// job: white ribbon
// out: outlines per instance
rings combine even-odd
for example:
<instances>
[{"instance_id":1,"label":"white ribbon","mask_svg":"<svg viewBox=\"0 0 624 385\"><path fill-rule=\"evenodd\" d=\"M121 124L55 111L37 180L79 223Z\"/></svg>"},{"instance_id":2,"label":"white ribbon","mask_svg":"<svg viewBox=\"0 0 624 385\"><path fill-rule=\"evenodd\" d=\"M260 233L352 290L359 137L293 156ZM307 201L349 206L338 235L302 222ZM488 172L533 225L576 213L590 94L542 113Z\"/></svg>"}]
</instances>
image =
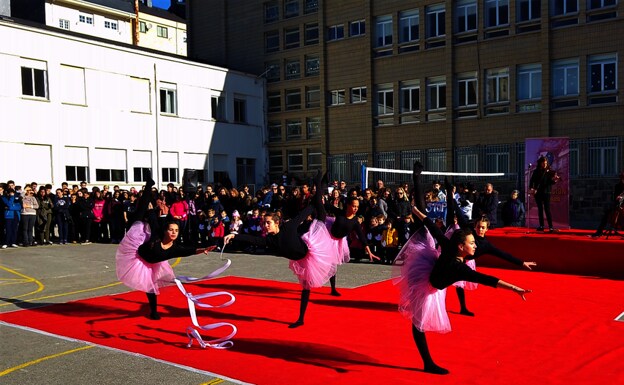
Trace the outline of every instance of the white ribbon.
<instances>
[{"instance_id":1,"label":"white ribbon","mask_svg":"<svg viewBox=\"0 0 624 385\"><path fill-rule=\"evenodd\" d=\"M189 282L193 282L218 276L231 265L231 260L227 259L227 261L222 267L207 275L201 278L197 278L184 276L176 277L174 281L181 292L187 299L190 314L193 325L198 328L205 331L227 326L232 328L232 332L227 336L211 340L205 341L196 329L191 326L187 326L186 333L189 339L187 347L191 347L193 343L193 339L197 340L198 344L203 348L209 347L217 349L226 349L232 347L234 343L230 339L236 335L237 331L236 326L230 323L223 322L201 325L198 323L195 305L201 308L221 308L226 307L235 302L235 296L230 293L225 291L221 291L195 295L185 290L182 280ZM213 305L201 302L205 299L217 296L228 296L229 300L219 305Z\"/></svg>"}]
</instances>

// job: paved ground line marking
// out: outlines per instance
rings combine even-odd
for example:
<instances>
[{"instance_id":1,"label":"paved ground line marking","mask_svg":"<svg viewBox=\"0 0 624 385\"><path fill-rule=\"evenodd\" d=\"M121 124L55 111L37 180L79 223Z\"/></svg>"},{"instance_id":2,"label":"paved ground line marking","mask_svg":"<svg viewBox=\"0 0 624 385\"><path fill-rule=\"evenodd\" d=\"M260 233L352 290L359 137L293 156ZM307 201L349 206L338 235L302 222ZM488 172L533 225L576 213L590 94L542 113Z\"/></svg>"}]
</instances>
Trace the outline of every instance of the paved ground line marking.
<instances>
[{"instance_id":1,"label":"paved ground line marking","mask_svg":"<svg viewBox=\"0 0 624 385\"><path fill-rule=\"evenodd\" d=\"M34 365L47 360L60 357L66 355L74 353L80 351L95 347L92 345L88 345L84 346L78 348L55 354L47 356L31 361L22 364L5 370L0 373L0 377L11 373L29 366Z\"/></svg>"},{"instance_id":2,"label":"paved ground line marking","mask_svg":"<svg viewBox=\"0 0 624 385\"><path fill-rule=\"evenodd\" d=\"M8 272L21 277L28 280L31 280L37 284L38 288L35 290L28 293L13 297L10 299L14 299L26 296L37 293L43 290L44 286L41 282L36 279L32 277L27 276L16 271L1 265L0 264L0 269L4 270ZM0 305L0 306L4 306L5 305Z\"/></svg>"},{"instance_id":3,"label":"paved ground line marking","mask_svg":"<svg viewBox=\"0 0 624 385\"><path fill-rule=\"evenodd\" d=\"M220 384L226 381L220 378L216 378L212 380L201 384L199 385L215 385Z\"/></svg>"}]
</instances>

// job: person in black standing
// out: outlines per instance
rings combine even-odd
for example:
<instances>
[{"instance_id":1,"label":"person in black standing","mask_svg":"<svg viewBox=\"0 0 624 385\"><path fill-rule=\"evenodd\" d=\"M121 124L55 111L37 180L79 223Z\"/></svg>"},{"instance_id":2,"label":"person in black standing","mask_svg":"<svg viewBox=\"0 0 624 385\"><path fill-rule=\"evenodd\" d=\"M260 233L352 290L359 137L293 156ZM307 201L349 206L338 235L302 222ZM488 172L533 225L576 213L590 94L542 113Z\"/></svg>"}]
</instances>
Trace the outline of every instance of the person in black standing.
<instances>
[{"instance_id":1,"label":"person in black standing","mask_svg":"<svg viewBox=\"0 0 624 385\"><path fill-rule=\"evenodd\" d=\"M544 231L544 215L545 213L548 224L550 233L556 231L553 226L550 205L551 191L552 185L558 182L560 178L556 172L550 168L547 158L543 156L538 159L537 167L532 174L530 180L529 185L531 193L534 195L538 210L539 226L536 231Z\"/></svg>"}]
</instances>

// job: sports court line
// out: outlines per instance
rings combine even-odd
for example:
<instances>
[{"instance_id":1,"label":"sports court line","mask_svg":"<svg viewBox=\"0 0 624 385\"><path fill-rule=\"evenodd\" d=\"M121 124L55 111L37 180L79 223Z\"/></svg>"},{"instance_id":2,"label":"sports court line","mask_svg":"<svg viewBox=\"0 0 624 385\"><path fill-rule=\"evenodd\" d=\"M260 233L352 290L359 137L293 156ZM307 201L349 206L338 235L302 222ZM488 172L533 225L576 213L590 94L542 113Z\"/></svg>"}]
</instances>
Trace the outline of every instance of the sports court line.
<instances>
[{"instance_id":1,"label":"sports court line","mask_svg":"<svg viewBox=\"0 0 624 385\"><path fill-rule=\"evenodd\" d=\"M34 365L47 360L55 358L74 353L80 351L92 348L95 346L93 344L73 349L63 352L42 357L38 359L27 362L0 372L0 377L11 373L29 366Z\"/></svg>"},{"instance_id":2,"label":"sports court line","mask_svg":"<svg viewBox=\"0 0 624 385\"><path fill-rule=\"evenodd\" d=\"M8 323L0 320L0 325L14 328L35 333L68 341L79 343L86 344L90 347L96 347L137 357L143 358L191 372L216 378L210 381L220 380L227 381L241 385L252 385L254 384L248 383L215 373L163 360L144 355L140 353L132 352L97 344L91 342L67 337L24 326ZM209 382L206 384L218 384L222 382Z\"/></svg>"}]
</instances>

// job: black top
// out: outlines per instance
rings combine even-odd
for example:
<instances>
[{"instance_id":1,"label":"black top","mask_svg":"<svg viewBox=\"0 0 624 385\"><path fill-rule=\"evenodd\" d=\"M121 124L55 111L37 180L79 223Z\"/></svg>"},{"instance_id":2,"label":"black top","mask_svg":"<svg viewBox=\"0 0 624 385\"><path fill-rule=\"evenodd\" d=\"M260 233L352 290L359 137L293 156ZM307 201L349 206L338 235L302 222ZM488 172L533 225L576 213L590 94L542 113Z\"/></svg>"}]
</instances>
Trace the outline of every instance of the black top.
<instances>
[{"instance_id":1,"label":"black top","mask_svg":"<svg viewBox=\"0 0 624 385\"><path fill-rule=\"evenodd\" d=\"M356 234L361 243L367 247L368 243L360 224L355 216L353 218L349 219L343 216L337 216L330 230L331 235L336 238L342 238L348 236L354 230Z\"/></svg>"},{"instance_id":2,"label":"black top","mask_svg":"<svg viewBox=\"0 0 624 385\"><path fill-rule=\"evenodd\" d=\"M147 242L138 247L138 252L139 256L148 263L156 263L175 258L191 256L196 254L197 249L192 247L186 247L175 244L168 249L163 249L161 242Z\"/></svg>"},{"instance_id":3,"label":"black top","mask_svg":"<svg viewBox=\"0 0 624 385\"><path fill-rule=\"evenodd\" d=\"M291 237L281 230L276 234L268 234L264 237L245 234L235 234L234 240L241 241L264 248L267 253L277 256L293 260L299 260L305 257L308 251L308 248L304 241L303 242L299 236Z\"/></svg>"},{"instance_id":4,"label":"black top","mask_svg":"<svg viewBox=\"0 0 624 385\"><path fill-rule=\"evenodd\" d=\"M534 170L531 176L529 184L530 188L536 189L536 194L542 195L551 193L551 188L555 181L553 180L554 172L551 170L538 167L538 168Z\"/></svg>"},{"instance_id":5,"label":"black top","mask_svg":"<svg viewBox=\"0 0 624 385\"><path fill-rule=\"evenodd\" d=\"M436 261L430 276L430 283L435 288L441 290L459 281L467 281L481 284L492 287L496 287L498 283L499 279L495 277L477 272L473 270L469 267L456 256L456 249L452 243L432 221L430 218L425 218L423 222L432 235L441 247L442 251L440 256Z\"/></svg>"}]
</instances>

